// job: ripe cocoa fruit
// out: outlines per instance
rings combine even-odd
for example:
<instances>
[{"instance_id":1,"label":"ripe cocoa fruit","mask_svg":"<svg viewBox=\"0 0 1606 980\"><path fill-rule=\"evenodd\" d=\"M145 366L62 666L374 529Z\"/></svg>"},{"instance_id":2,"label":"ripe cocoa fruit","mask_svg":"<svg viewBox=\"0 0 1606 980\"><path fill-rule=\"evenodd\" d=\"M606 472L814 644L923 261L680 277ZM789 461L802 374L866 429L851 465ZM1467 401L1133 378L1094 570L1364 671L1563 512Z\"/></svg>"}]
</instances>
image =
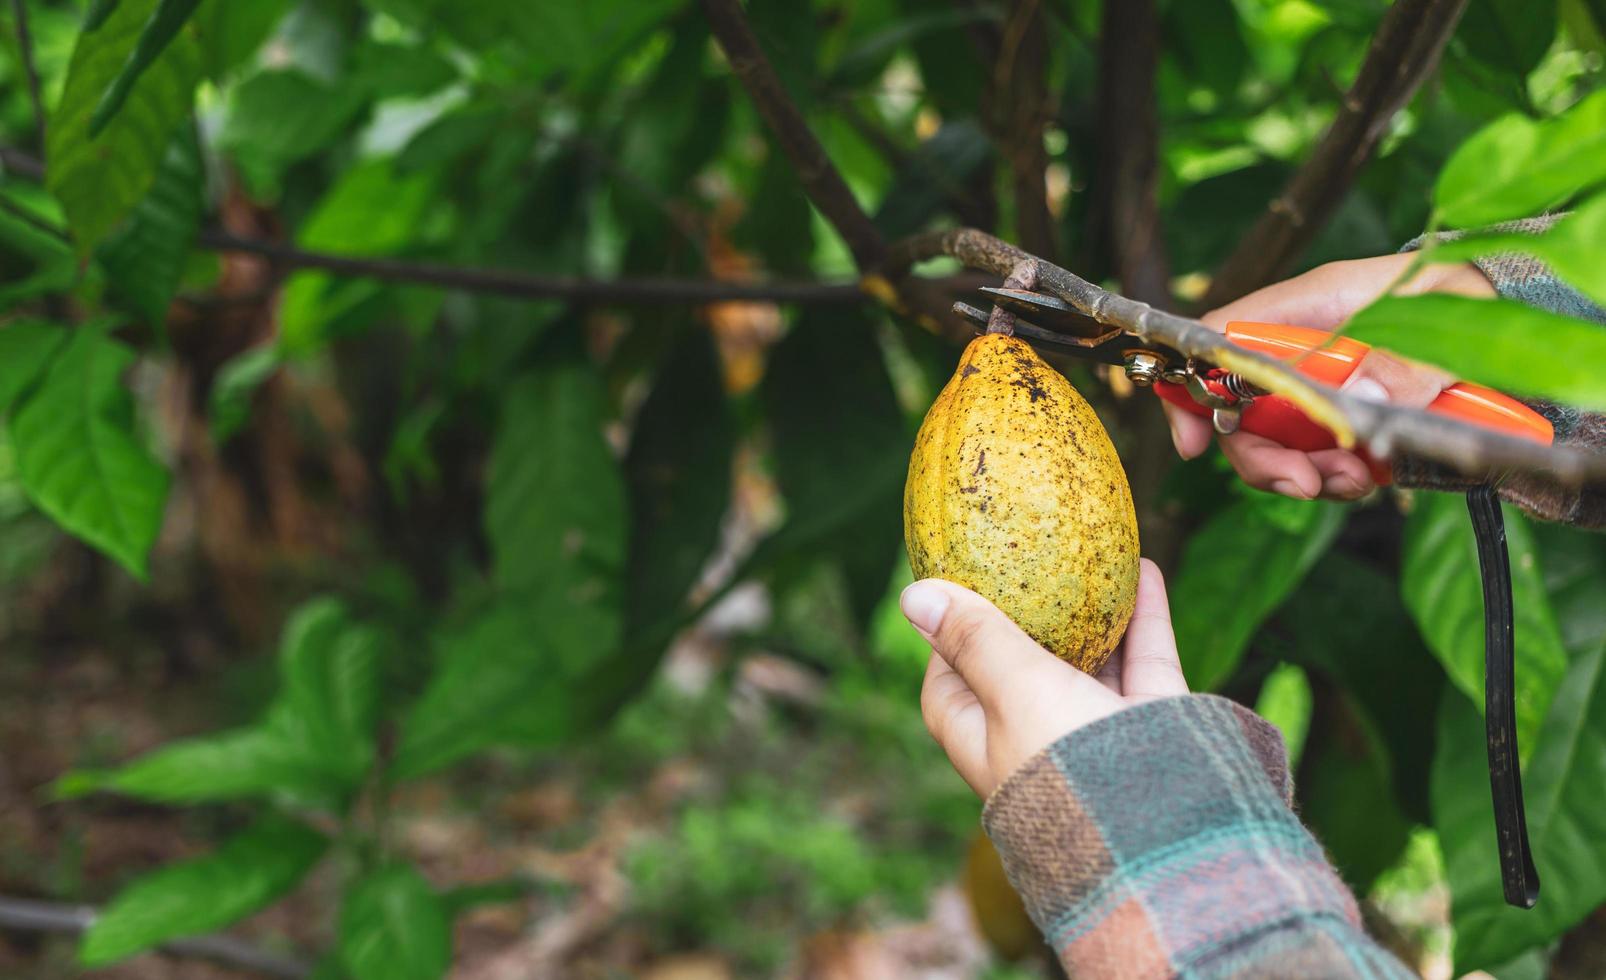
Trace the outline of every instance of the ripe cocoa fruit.
<instances>
[{"instance_id":1,"label":"ripe cocoa fruit","mask_svg":"<svg viewBox=\"0 0 1606 980\"><path fill-rule=\"evenodd\" d=\"M930 408L917 437L906 482L904 505L905 540L915 578L937 577L963 585L988 598L1045 648L1090 674L1099 671L1118 644L1134 610L1139 566L1139 541L1130 488L1119 457L1094 411L1063 375L1046 363L1027 342L1003 333L987 333L969 343L955 373Z\"/></svg>"}]
</instances>

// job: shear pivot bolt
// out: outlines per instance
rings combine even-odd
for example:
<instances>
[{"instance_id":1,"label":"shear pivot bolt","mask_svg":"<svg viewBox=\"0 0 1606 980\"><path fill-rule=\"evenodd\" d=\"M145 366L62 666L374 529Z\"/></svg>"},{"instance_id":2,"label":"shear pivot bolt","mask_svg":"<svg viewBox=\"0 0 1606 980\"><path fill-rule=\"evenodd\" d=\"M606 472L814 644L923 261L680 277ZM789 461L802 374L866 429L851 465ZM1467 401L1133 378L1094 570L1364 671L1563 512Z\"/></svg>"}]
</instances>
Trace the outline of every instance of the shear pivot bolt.
<instances>
[{"instance_id":1,"label":"shear pivot bolt","mask_svg":"<svg viewBox=\"0 0 1606 980\"><path fill-rule=\"evenodd\" d=\"M1141 387L1150 387L1161 377L1162 369L1161 361L1155 354L1137 352L1127 356L1125 360L1125 372L1129 380L1135 385Z\"/></svg>"}]
</instances>

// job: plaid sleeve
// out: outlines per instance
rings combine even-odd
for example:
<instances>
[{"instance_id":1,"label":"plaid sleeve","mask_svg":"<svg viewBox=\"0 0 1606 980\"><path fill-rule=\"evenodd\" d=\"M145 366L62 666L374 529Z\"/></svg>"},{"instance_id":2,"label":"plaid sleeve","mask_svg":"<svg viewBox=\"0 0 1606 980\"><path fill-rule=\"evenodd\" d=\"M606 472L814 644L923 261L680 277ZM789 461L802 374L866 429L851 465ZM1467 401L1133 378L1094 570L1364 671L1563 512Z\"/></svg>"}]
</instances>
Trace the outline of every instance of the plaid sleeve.
<instances>
[{"instance_id":1,"label":"plaid sleeve","mask_svg":"<svg viewBox=\"0 0 1606 980\"><path fill-rule=\"evenodd\" d=\"M1011 775L987 803L982 819L1013 885L1070 977L1199 977L1407 978L1416 976L1364 935L1355 902L1316 841L1288 808L1289 778L1281 736L1273 726L1233 702L1209 695L1189 695L1136 705L1062 737Z\"/></svg>"},{"instance_id":2,"label":"plaid sleeve","mask_svg":"<svg viewBox=\"0 0 1606 980\"><path fill-rule=\"evenodd\" d=\"M1474 261L1502 297L1553 312L1606 325L1606 309L1557 277L1548 265L1531 256L1511 252L1486 255ZM1597 486L1575 486L1539 473L1508 474L1497 487L1500 496L1538 518L1590 529L1606 529L1606 491ZM1527 403L1552 423L1556 443L1598 453L1606 453L1606 415L1541 401ZM1394 480L1398 486L1453 491L1467 490L1482 480L1470 480L1450 468L1407 456L1394 462ZM1545 231L1566 214L1552 214L1495 226L1490 230L1538 234ZM1418 250L1428 237L1423 235L1403 246L1402 251ZM1462 232L1438 232L1438 239L1461 238Z\"/></svg>"}]
</instances>

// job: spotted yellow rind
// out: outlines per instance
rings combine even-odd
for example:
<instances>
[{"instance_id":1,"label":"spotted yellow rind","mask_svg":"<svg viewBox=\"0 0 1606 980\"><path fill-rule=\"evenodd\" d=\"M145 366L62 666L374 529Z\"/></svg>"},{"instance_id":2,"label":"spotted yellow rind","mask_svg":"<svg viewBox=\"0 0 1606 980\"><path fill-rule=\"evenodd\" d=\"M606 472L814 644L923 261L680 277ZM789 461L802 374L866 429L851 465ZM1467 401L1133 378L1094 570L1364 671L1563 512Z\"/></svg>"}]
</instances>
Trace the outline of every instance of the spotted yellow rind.
<instances>
[{"instance_id":1,"label":"spotted yellow rind","mask_svg":"<svg viewBox=\"0 0 1606 980\"><path fill-rule=\"evenodd\" d=\"M1026 342L1004 334L987 334L970 342L957 370L931 407L917 436L904 492L905 539L915 578L939 577L966 586L992 601L1044 647L1090 674L1099 671L1118 644L1134 610L1139 566L1139 541L1131 491L1121 462L1097 415L1063 375L1044 362Z\"/></svg>"}]
</instances>

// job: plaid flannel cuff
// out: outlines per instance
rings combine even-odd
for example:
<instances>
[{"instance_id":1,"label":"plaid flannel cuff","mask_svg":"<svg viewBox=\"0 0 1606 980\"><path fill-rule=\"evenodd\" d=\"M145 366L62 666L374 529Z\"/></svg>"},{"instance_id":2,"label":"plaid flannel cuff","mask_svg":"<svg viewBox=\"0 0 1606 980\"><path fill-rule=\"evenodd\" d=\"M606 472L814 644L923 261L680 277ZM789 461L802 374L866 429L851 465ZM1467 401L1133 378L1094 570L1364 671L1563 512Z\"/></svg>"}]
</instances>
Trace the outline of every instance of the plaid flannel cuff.
<instances>
[{"instance_id":1,"label":"plaid flannel cuff","mask_svg":"<svg viewBox=\"0 0 1606 980\"><path fill-rule=\"evenodd\" d=\"M1012 775L989 800L982 821L1034 920L1072 975L1158 977L1199 970L1209 972L1292 924L1312 925L1300 954L1352 961L1365 950L1323 949L1324 944L1362 943L1357 908L1318 844L1289 809L1287 762L1280 734L1270 724L1228 699L1191 694L1137 705L1062 737Z\"/></svg>"}]
</instances>

